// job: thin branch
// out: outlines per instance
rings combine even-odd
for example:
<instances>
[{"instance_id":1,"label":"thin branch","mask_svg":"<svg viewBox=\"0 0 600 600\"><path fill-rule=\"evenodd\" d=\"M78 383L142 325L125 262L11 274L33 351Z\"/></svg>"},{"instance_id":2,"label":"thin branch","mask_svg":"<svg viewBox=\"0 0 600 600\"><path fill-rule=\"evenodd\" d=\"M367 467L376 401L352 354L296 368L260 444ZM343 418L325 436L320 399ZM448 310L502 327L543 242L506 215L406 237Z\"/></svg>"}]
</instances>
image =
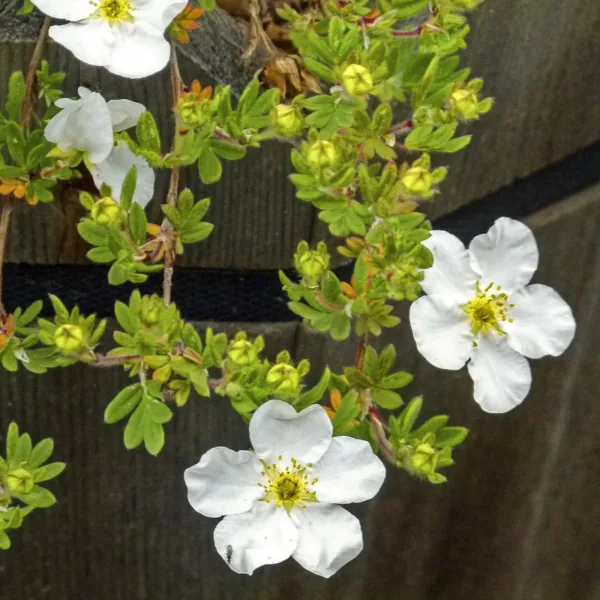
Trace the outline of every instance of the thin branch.
<instances>
[{"instance_id":1,"label":"thin branch","mask_svg":"<svg viewBox=\"0 0 600 600\"><path fill-rule=\"evenodd\" d=\"M12 200L9 196L5 196L2 209L2 214L0 220L0 320L3 321L7 316L7 312L2 301L3 277L3 271L4 257L9 223L13 205Z\"/></svg>"},{"instance_id":2,"label":"thin branch","mask_svg":"<svg viewBox=\"0 0 600 600\"><path fill-rule=\"evenodd\" d=\"M95 367L111 367L120 365L127 362L140 360L143 358L139 355L111 356L107 356L100 354L95 354L95 362L89 362L85 364Z\"/></svg>"},{"instance_id":3,"label":"thin branch","mask_svg":"<svg viewBox=\"0 0 600 600\"><path fill-rule=\"evenodd\" d=\"M385 433L385 425L379 418L375 410L370 410L369 415L379 446L383 455L390 464L397 466L396 454Z\"/></svg>"},{"instance_id":4,"label":"thin branch","mask_svg":"<svg viewBox=\"0 0 600 600\"><path fill-rule=\"evenodd\" d=\"M36 102L35 86L36 82L36 72L40 64L47 35L52 20L51 17L46 17L43 22L29 66L26 82L26 93L22 109L20 123L21 129L28 125L33 108Z\"/></svg>"},{"instance_id":5,"label":"thin branch","mask_svg":"<svg viewBox=\"0 0 600 600\"><path fill-rule=\"evenodd\" d=\"M174 267L174 254L175 232L173 227L169 220L165 217L163 220L161 227L167 238L164 263L163 286L163 301L166 306L171 305L172 291L172 283ZM173 43L171 47L170 74L174 108L176 109L182 94L182 80L177 57L176 45ZM177 201L178 196L180 175L179 167L172 168L168 193L166 198L167 204L175 206ZM179 124L176 123L172 149L174 152L178 133L177 128Z\"/></svg>"}]
</instances>

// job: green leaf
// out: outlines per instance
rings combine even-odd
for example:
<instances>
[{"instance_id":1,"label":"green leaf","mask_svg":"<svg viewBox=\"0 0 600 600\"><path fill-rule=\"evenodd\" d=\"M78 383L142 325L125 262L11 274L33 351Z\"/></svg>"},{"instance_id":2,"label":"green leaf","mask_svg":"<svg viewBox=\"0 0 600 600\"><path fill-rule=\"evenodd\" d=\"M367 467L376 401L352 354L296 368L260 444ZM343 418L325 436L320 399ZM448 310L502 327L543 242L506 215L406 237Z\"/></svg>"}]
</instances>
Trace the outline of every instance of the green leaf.
<instances>
[{"instance_id":1,"label":"green leaf","mask_svg":"<svg viewBox=\"0 0 600 600\"><path fill-rule=\"evenodd\" d=\"M382 375L386 375L395 363L396 359L396 352L395 348L392 344L388 344L382 351L379 356L379 364Z\"/></svg>"},{"instance_id":2,"label":"green leaf","mask_svg":"<svg viewBox=\"0 0 600 600\"><path fill-rule=\"evenodd\" d=\"M144 244L146 240L146 231L148 222L144 210L137 202L133 202L129 210L129 225L134 241L140 245Z\"/></svg>"},{"instance_id":3,"label":"green leaf","mask_svg":"<svg viewBox=\"0 0 600 600\"><path fill-rule=\"evenodd\" d=\"M162 425L150 419L146 419L144 425L143 438L146 450L152 455L157 456L163 447L165 442L164 429Z\"/></svg>"},{"instance_id":4,"label":"green leaf","mask_svg":"<svg viewBox=\"0 0 600 600\"><path fill-rule=\"evenodd\" d=\"M133 198L135 193L137 182L137 167L133 166L127 173L123 182L120 197L120 203L124 210L128 211L132 205Z\"/></svg>"},{"instance_id":5,"label":"green leaf","mask_svg":"<svg viewBox=\"0 0 600 600\"><path fill-rule=\"evenodd\" d=\"M242 158L246 155L246 148L239 143L229 142L218 139L212 139L210 146L216 155L220 156L228 160L238 160Z\"/></svg>"},{"instance_id":6,"label":"green leaf","mask_svg":"<svg viewBox=\"0 0 600 600\"><path fill-rule=\"evenodd\" d=\"M184 220L178 209L174 206L166 204L161 205L161 209L163 213L168 219L175 228L176 230L180 230L184 222Z\"/></svg>"},{"instance_id":7,"label":"green leaf","mask_svg":"<svg viewBox=\"0 0 600 600\"><path fill-rule=\"evenodd\" d=\"M147 406L147 401L140 402L130 418L125 428L124 435L124 444L127 449L133 449L139 446L144 439L145 433L145 425L147 421L153 422L147 418L146 410Z\"/></svg>"},{"instance_id":8,"label":"green leaf","mask_svg":"<svg viewBox=\"0 0 600 600\"><path fill-rule=\"evenodd\" d=\"M357 403L358 396L356 390L352 390L344 396L341 404L335 413L333 420L334 434L348 425L348 423L357 417L360 413L360 408Z\"/></svg>"},{"instance_id":9,"label":"green leaf","mask_svg":"<svg viewBox=\"0 0 600 600\"><path fill-rule=\"evenodd\" d=\"M39 467L45 463L51 455L54 449L54 443L52 439L48 438L42 440L34 447L30 456L29 462L30 466L35 468Z\"/></svg>"},{"instance_id":10,"label":"green leaf","mask_svg":"<svg viewBox=\"0 0 600 600\"><path fill-rule=\"evenodd\" d=\"M189 212L188 217L189 222L197 222L202 220L206 214L209 209L211 202L210 198L204 198L196 203Z\"/></svg>"},{"instance_id":11,"label":"green leaf","mask_svg":"<svg viewBox=\"0 0 600 600\"><path fill-rule=\"evenodd\" d=\"M435 433L436 440L436 447L444 448L445 447L453 447L462 443L466 438L469 432L468 428L460 427L445 427Z\"/></svg>"},{"instance_id":12,"label":"green leaf","mask_svg":"<svg viewBox=\"0 0 600 600\"><path fill-rule=\"evenodd\" d=\"M86 255L88 259L94 262L103 264L113 262L116 258L112 251L105 247L96 247L89 250Z\"/></svg>"},{"instance_id":13,"label":"green leaf","mask_svg":"<svg viewBox=\"0 0 600 600\"><path fill-rule=\"evenodd\" d=\"M161 145L160 134L153 115L149 111L145 111L140 117L136 126L136 135L140 146L144 149L160 154L161 150Z\"/></svg>"},{"instance_id":14,"label":"green leaf","mask_svg":"<svg viewBox=\"0 0 600 600\"><path fill-rule=\"evenodd\" d=\"M127 305L120 301L115 302L115 315L120 326L128 333L134 336L137 332L139 327L139 319Z\"/></svg>"},{"instance_id":15,"label":"green leaf","mask_svg":"<svg viewBox=\"0 0 600 600\"><path fill-rule=\"evenodd\" d=\"M25 79L22 72L13 72L9 79L8 88L8 96L5 108L11 120L16 121L20 121L21 112L26 93Z\"/></svg>"},{"instance_id":16,"label":"green leaf","mask_svg":"<svg viewBox=\"0 0 600 600\"><path fill-rule=\"evenodd\" d=\"M11 422L8 429L6 441L6 457L9 462L13 460L16 452L16 448L19 437L19 430L17 425L15 422Z\"/></svg>"},{"instance_id":17,"label":"green leaf","mask_svg":"<svg viewBox=\"0 0 600 600\"><path fill-rule=\"evenodd\" d=\"M7 550L10 548L11 544L10 540L7 535L3 529L0 529L0 549L3 550Z\"/></svg>"},{"instance_id":18,"label":"green leaf","mask_svg":"<svg viewBox=\"0 0 600 600\"><path fill-rule=\"evenodd\" d=\"M325 368L323 375L317 385L306 392L302 393L293 403L296 409L299 411L320 401L327 389L331 374L330 369Z\"/></svg>"},{"instance_id":19,"label":"green leaf","mask_svg":"<svg viewBox=\"0 0 600 600\"><path fill-rule=\"evenodd\" d=\"M8 348L2 353L0 361L4 369L10 372L16 372L18 369L18 361L11 348Z\"/></svg>"},{"instance_id":20,"label":"green leaf","mask_svg":"<svg viewBox=\"0 0 600 600\"><path fill-rule=\"evenodd\" d=\"M66 467L66 464L62 462L53 462L55 463L50 463L37 469L34 473L34 481L37 483L41 483L52 479L56 477L62 473Z\"/></svg>"},{"instance_id":21,"label":"green leaf","mask_svg":"<svg viewBox=\"0 0 600 600\"><path fill-rule=\"evenodd\" d=\"M20 327L24 326L28 324L36 318L41 311L43 307L43 301L39 300L31 304L17 320L17 326Z\"/></svg>"},{"instance_id":22,"label":"green leaf","mask_svg":"<svg viewBox=\"0 0 600 600\"><path fill-rule=\"evenodd\" d=\"M19 497L22 501L35 507L40 508L47 508L56 504L56 498L50 491L40 486L36 485L29 494L21 495Z\"/></svg>"},{"instance_id":23,"label":"green leaf","mask_svg":"<svg viewBox=\"0 0 600 600\"><path fill-rule=\"evenodd\" d=\"M422 406L422 397L418 396L418 397L413 398L399 416L397 421L398 423L398 433L400 438L407 438L414 424L420 413Z\"/></svg>"},{"instance_id":24,"label":"green leaf","mask_svg":"<svg viewBox=\"0 0 600 600\"><path fill-rule=\"evenodd\" d=\"M171 409L163 402L156 399L152 399L148 404L148 413L151 419L156 423L162 424L167 422L171 420L173 413Z\"/></svg>"},{"instance_id":25,"label":"green leaf","mask_svg":"<svg viewBox=\"0 0 600 600\"><path fill-rule=\"evenodd\" d=\"M201 181L205 184L211 184L220 180L222 175L222 166L219 159L209 145L205 145L200 153L198 160L198 170Z\"/></svg>"},{"instance_id":26,"label":"green leaf","mask_svg":"<svg viewBox=\"0 0 600 600\"><path fill-rule=\"evenodd\" d=\"M26 433L20 436L16 444L14 456L14 460L18 462L28 462L32 449L32 444L31 437Z\"/></svg>"},{"instance_id":27,"label":"green leaf","mask_svg":"<svg viewBox=\"0 0 600 600\"><path fill-rule=\"evenodd\" d=\"M112 424L122 419L133 411L139 403L143 394L143 390L141 384L133 384L121 390L105 409L104 418L105 423Z\"/></svg>"},{"instance_id":28,"label":"green leaf","mask_svg":"<svg viewBox=\"0 0 600 600\"><path fill-rule=\"evenodd\" d=\"M438 415L431 418L418 428L411 432L410 433L410 437L419 438L423 438L426 434L431 433L436 433L436 436L438 430L445 426L449 419L447 415Z\"/></svg>"},{"instance_id":29,"label":"green leaf","mask_svg":"<svg viewBox=\"0 0 600 600\"><path fill-rule=\"evenodd\" d=\"M344 312L338 312L333 314L331 322L331 327L330 332L333 339L339 341L346 340L350 333L351 324L350 320Z\"/></svg>"},{"instance_id":30,"label":"green leaf","mask_svg":"<svg viewBox=\"0 0 600 600\"><path fill-rule=\"evenodd\" d=\"M23 168L25 165L25 151L26 143L22 132L20 128L16 123L9 121L6 125L6 141L9 153L14 162Z\"/></svg>"},{"instance_id":31,"label":"green leaf","mask_svg":"<svg viewBox=\"0 0 600 600\"><path fill-rule=\"evenodd\" d=\"M371 391L371 396L374 402L379 406L385 409L392 410L400 407L403 403L402 397L397 393L390 390L374 388Z\"/></svg>"},{"instance_id":32,"label":"green leaf","mask_svg":"<svg viewBox=\"0 0 600 600\"><path fill-rule=\"evenodd\" d=\"M100 225L95 223L89 219L81 221L77 226L77 229L81 237L90 244L96 246L103 246L107 245L108 234L105 228Z\"/></svg>"},{"instance_id":33,"label":"green leaf","mask_svg":"<svg viewBox=\"0 0 600 600\"><path fill-rule=\"evenodd\" d=\"M387 389L395 389L404 387L410 383L413 379L413 375L409 373L405 372L397 372L388 376L387 376L378 382L378 386Z\"/></svg>"},{"instance_id":34,"label":"green leaf","mask_svg":"<svg viewBox=\"0 0 600 600\"><path fill-rule=\"evenodd\" d=\"M202 222L192 225L186 225L181 232L181 240L183 244L195 243L205 239L210 235L214 228L213 224Z\"/></svg>"}]
</instances>

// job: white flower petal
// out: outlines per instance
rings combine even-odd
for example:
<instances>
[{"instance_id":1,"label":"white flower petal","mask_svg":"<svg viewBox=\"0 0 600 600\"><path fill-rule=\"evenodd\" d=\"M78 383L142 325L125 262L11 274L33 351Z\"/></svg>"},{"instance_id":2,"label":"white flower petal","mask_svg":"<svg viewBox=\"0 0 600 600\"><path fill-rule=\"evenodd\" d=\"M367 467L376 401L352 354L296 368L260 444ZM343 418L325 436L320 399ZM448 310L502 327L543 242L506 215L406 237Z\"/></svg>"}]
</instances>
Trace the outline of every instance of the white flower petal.
<instances>
[{"instance_id":1,"label":"white flower petal","mask_svg":"<svg viewBox=\"0 0 600 600\"><path fill-rule=\"evenodd\" d=\"M316 493L318 502L333 503L345 503L362 502L370 499L376 495L382 486L386 473L386 469L382 462L373 452L369 442L345 436L333 437L331 444L325 454L315 465L311 473L311 479L314 475L319 480L310 487Z\"/></svg>"},{"instance_id":2,"label":"white flower petal","mask_svg":"<svg viewBox=\"0 0 600 600\"><path fill-rule=\"evenodd\" d=\"M90 93L84 99L74 102L65 108L49 122L45 129L45 137L50 141L56 143L61 150L67 152L74 149L89 152L90 161L94 163L105 160L113 148L113 135L109 109L103 97L97 93Z\"/></svg>"},{"instance_id":3,"label":"white flower petal","mask_svg":"<svg viewBox=\"0 0 600 600\"><path fill-rule=\"evenodd\" d=\"M67 48L78 60L94 66L105 66L110 61L110 47L113 42L113 33L111 27L104 19L93 19L82 23L71 23L63 25L50 27L49 35L53 40Z\"/></svg>"},{"instance_id":4,"label":"white flower petal","mask_svg":"<svg viewBox=\"0 0 600 600\"><path fill-rule=\"evenodd\" d=\"M149 31L140 24L126 24L114 26L114 36L110 50L110 55L104 65L110 72L121 76L135 79L145 77L161 71L168 64L170 53L170 45L162 36L158 36Z\"/></svg>"},{"instance_id":5,"label":"white flower petal","mask_svg":"<svg viewBox=\"0 0 600 600\"><path fill-rule=\"evenodd\" d=\"M538 266L539 254L535 238L531 230L521 222L509 218L503 217L498 219L486 234L476 236L472 241L469 248L471 268L481 276L482 287L486 288L489 283L502 286L504 292L512 292L525 286L531 279Z\"/></svg>"},{"instance_id":6,"label":"white flower petal","mask_svg":"<svg viewBox=\"0 0 600 600\"><path fill-rule=\"evenodd\" d=\"M276 462L281 455L287 463L293 458L304 464L317 462L325 453L331 442L333 430L331 422L326 413L321 406L314 405L298 413L290 404L277 400L271 400L260 407L254 414L249 425L250 440L255 451L260 458L270 463Z\"/></svg>"},{"instance_id":7,"label":"white flower petal","mask_svg":"<svg viewBox=\"0 0 600 600\"><path fill-rule=\"evenodd\" d=\"M194 510L208 517L216 517L247 512L252 508L253 502L264 497L265 491L258 484L262 479L261 474L262 464L254 453L247 451L236 452L224 447L216 447L205 453L198 464L187 469L183 475L188 489L188 499Z\"/></svg>"},{"instance_id":8,"label":"white flower petal","mask_svg":"<svg viewBox=\"0 0 600 600\"><path fill-rule=\"evenodd\" d=\"M120 132L136 125L141 115L146 110L145 106L139 103L124 99L112 100L108 102L108 107L111 115L113 130L115 132Z\"/></svg>"},{"instance_id":9,"label":"white flower petal","mask_svg":"<svg viewBox=\"0 0 600 600\"><path fill-rule=\"evenodd\" d=\"M492 413L504 413L514 408L522 402L528 393L531 385L531 371L527 359L509 347L506 341L506 336L500 337L494 334L480 336L477 340L478 346L474 349L468 366L468 370L474 382L474 398L485 412Z\"/></svg>"},{"instance_id":10,"label":"white flower petal","mask_svg":"<svg viewBox=\"0 0 600 600\"><path fill-rule=\"evenodd\" d=\"M571 308L556 291L546 285L532 284L510 295L510 302L515 305L510 311L508 315L514 322L503 322L503 328L508 335L508 344L512 349L529 358L540 358L547 355L557 356L563 353L572 341L575 333L576 325Z\"/></svg>"},{"instance_id":11,"label":"white flower petal","mask_svg":"<svg viewBox=\"0 0 600 600\"><path fill-rule=\"evenodd\" d=\"M299 535L296 549L293 554L293 558L306 569L320 576L328 578L335 574L343 566L360 554L363 548L363 541L360 521L342 507L332 504L310 503L303 509L294 509L291 514L292 518L297 524Z\"/></svg>"},{"instance_id":12,"label":"white flower petal","mask_svg":"<svg viewBox=\"0 0 600 600\"><path fill-rule=\"evenodd\" d=\"M95 12L98 8L89 0L32 0L35 5L43 12L49 16L60 19L72 21L78 21L87 18Z\"/></svg>"},{"instance_id":13,"label":"white flower petal","mask_svg":"<svg viewBox=\"0 0 600 600\"><path fill-rule=\"evenodd\" d=\"M140 2L136 5L136 9L134 16L136 21L141 21L150 26L154 29L156 33L162 35L166 28L185 7L188 0L146 0L142 3Z\"/></svg>"},{"instance_id":14,"label":"white flower petal","mask_svg":"<svg viewBox=\"0 0 600 600\"><path fill-rule=\"evenodd\" d=\"M106 160L97 164L90 170L95 183L98 188L105 184L111 187L113 198L119 200L123 183L126 175L133 166L137 167L137 181L133 200L144 208L151 200L154 192L155 176L154 171L143 158L135 155L123 141L116 145Z\"/></svg>"},{"instance_id":15,"label":"white flower petal","mask_svg":"<svg viewBox=\"0 0 600 600\"><path fill-rule=\"evenodd\" d=\"M215 546L218 552L234 571L238 573L251 575L255 569L263 565L280 563L290 557L297 545L298 537L297 529L285 510L269 503L256 502L250 511L242 514L227 516L216 527L214 533Z\"/></svg>"},{"instance_id":16,"label":"white flower petal","mask_svg":"<svg viewBox=\"0 0 600 600\"><path fill-rule=\"evenodd\" d=\"M473 338L467 317L463 310L451 300L439 295L421 297L411 305L409 316L413 335L419 352L433 365L441 369L456 370L461 369L471 355Z\"/></svg>"},{"instance_id":17,"label":"white flower petal","mask_svg":"<svg viewBox=\"0 0 600 600\"><path fill-rule=\"evenodd\" d=\"M477 277L469 265L469 255L463 243L455 236L447 232L439 230L431 231L431 237L422 243L432 252L434 260L432 267L423 271L424 275L422 286L426 294L441 294L453 298L458 305L467 302L473 294Z\"/></svg>"}]
</instances>

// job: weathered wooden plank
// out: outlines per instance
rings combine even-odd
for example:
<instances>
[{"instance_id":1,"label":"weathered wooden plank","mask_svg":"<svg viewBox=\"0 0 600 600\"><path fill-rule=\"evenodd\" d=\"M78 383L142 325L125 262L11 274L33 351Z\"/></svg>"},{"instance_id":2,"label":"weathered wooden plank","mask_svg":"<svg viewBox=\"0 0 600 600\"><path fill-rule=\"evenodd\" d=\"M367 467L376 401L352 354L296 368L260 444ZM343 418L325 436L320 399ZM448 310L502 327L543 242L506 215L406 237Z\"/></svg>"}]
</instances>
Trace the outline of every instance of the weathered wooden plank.
<instances>
[{"instance_id":1,"label":"weathered wooden plank","mask_svg":"<svg viewBox=\"0 0 600 600\"><path fill-rule=\"evenodd\" d=\"M600 106L596 101L600 86L595 70L600 60L600 47L595 34L600 24L600 3L583 0L509 3L501 0L487 0L472 18L472 30L465 59L475 74L486 77L486 92L496 98L495 110L470 128L474 135L471 147L457 155L439 158L439 163L451 165L449 178L442 186L442 195L428 209L434 217L445 214L591 144L600 138ZM294 190L286 176L290 172L289 147L274 143L252 153L243 161L227 164L223 181L215 186L201 186L193 169L186 169L183 180L200 196L214 197L210 215L216 229L207 242L191 247L181 264L216 268L271 269L289 265L298 240L323 237L322 223L315 230L316 217L311 207L294 199ZM85 245L64 244L67 229L71 230L79 215L71 200L65 198L53 206L43 206L32 210L26 206L17 206L7 260L13 262L83 262ZM244 70L237 59L244 46L244 30L219 9L203 19L191 45L184 48L183 72L186 79L199 78L203 83L232 82L238 90L251 70ZM128 97L144 103L160 118L162 134L168 136L171 105L165 73L135 83L78 63L66 52L50 44L47 55L54 68L62 68L68 72L68 94L73 94L80 83L97 84L110 97ZM10 71L27 66L39 20L31 16L31 24L15 18L0 24L0 94ZM165 193L167 181L163 173L157 186L157 200ZM154 201L150 216L158 218L158 200ZM219 35L226 27L228 36Z\"/></svg>"},{"instance_id":2,"label":"weathered wooden plank","mask_svg":"<svg viewBox=\"0 0 600 600\"><path fill-rule=\"evenodd\" d=\"M493 110L470 128L473 138L471 145L464 151L440 163L450 165L450 175L441 187L442 195L432 207L432 216L438 216L450 212L593 143L600 139L600 107L594 99L600 91L600 82L595 75L600 59L600 49L595 33L600 25L600 3L586 0L572 0L566 3L559 0L506 2L502 0L486 0L470 20L472 26L464 61L472 70L473 75L485 77L485 93L496 98Z\"/></svg>"},{"instance_id":3,"label":"weathered wooden plank","mask_svg":"<svg viewBox=\"0 0 600 600\"><path fill-rule=\"evenodd\" d=\"M56 439L57 454L70 465L53 487L61 502L50 511L33 515L23 529L14 533L14 548L0 560L1 590L18 589L23 597L37 600L131 598L146 600L213 598L309 598L346 600L400 596L406 600L447 600L479 598L494 600L596 600L600 589L597 561L600 537L595 525L600 519L597 474L600 414L596 409L600 360L596 352L600 303L600 240L596 232L600 216L599 186L531 218L543 257L535 279L555 287L572 306L578 320L578 332L572 347L561 357L533 361L534 386L524 405L506 415L487 415L471 400L472 384L466 372L441 372L417 356L407 323L391 335L399 350L399 365L417 375L406 395L423 393L429 413L449 413L453 422L467 426L473 431L465 447L456 453L457 464L449 470L449 484L436 487L414 481L400 472L390 472L382 492L370 503L349 508L362 518L366 545L364 553L330 581L321 580L290 563L261 570L252 578L233 575L214 549L211 536L216 521L200 517L188 506L181 472L213 445L248 448L247 429L221 398L192 400L167 427L167 446L157 459L122 448L122 427L102 425L103 407L126 381L120 372L76 367L39 377L21 372L0 376L0 433L13 418L36 437L51 435ZM311 359L315 377L324 363L337 370L353 359L354 343L334 343L323 336L297 332L295 325L251 325L250 333L265 332L270 355L285 347Z\"/></svg>"}]
</instances>

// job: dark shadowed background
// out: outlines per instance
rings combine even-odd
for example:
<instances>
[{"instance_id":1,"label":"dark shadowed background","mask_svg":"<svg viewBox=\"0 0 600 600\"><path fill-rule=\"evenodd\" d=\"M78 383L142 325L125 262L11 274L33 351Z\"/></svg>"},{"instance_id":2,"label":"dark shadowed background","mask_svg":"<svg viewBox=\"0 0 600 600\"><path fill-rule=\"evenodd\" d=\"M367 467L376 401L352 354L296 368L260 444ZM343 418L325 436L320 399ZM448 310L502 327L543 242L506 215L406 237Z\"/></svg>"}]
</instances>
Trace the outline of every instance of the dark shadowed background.
<instances>
[{"instance_id":1,"label":"dark shadowed background","mask_svg":"<svg viewBox=\"0 0 600 600\"><path fill-rule=\"evenodd\" d=\"M212 446L248 447L247 428L221 397L191 400L166 428L167 444L158 458L124 450L121 425L105 426L102 421L104 407L127 380L121 372L76 367L43 375L0 373L0 434L14 419L35 438L54 437L57 458L69 463L66 472L50 486L60 500L55 508L34 513L12 537L13 549L0 555L0 599L44 600L113 599L280 599L284 598L442 600L600 600L600 444L598 321L600 305L600 86L598 82L600 6L595 0L487 0L474 17L465 62L486 81L485 92L497 100L492 112L470 128L475 137L468 149L443 162L452 168L430 213L436 224L469 241L502 214L525 220L535 230L542 256L535 280L553 286L572 306L579 324L575 341L562 357L533 361L533 388L524 405L505 415L487 415L474 403L468 373L436 370L417 354L407 321L377 343L395 342L401 367L416 374L410 391L424 394L426 411L451 415L452 422L472 429L466 445L458 451L446 485L431 486L390 470L382 491L373 501L351 508L363 521L365 552L330 580L319 579L291 562L261 569L251 578L233 574L214 549L211 535L216 522L196 514L187 503L182 473ZM326 235L312 208L294 199L287 148L272 144L227 167L223 180L216 186L201 186L193 170L184 174L184 184L214 199L209 217L216 229L207 242L191 247L175 274L174 298L188 319L232 333L240 329L266 336L269 356L286 347L296 358L311 358L315 378L324 364L338 370L353 360L355 340L340 344L304 329L285 308L275 270L288 267L299 239L318 240ZM85 265L86 246L74 230L81 213L74 195L66 192L57 202L32 209L22 202L15 208L9 245L5 301L13 308L51 292L89 312L105 313L129 289L109 289L102 269ZM193 44L183 49L183 77L209 83L233 81L238 89L247 77L237 59L245 44L243 26L218 10L203 21ZM160 118L164 138L168 138L170 98L166 72L135 83L82 64L51 43L45 55L54 70L66 70L69 95L81 84L98 85L107 98L125 97L142 102ZM34 15L24 22L6 17L0 22L0 100L10 71L27 68L41 19ZM155 218L167 182L162 177L149 215ZM159 277L145 288L159 290Z\"/></svg>"}]
</instances>

